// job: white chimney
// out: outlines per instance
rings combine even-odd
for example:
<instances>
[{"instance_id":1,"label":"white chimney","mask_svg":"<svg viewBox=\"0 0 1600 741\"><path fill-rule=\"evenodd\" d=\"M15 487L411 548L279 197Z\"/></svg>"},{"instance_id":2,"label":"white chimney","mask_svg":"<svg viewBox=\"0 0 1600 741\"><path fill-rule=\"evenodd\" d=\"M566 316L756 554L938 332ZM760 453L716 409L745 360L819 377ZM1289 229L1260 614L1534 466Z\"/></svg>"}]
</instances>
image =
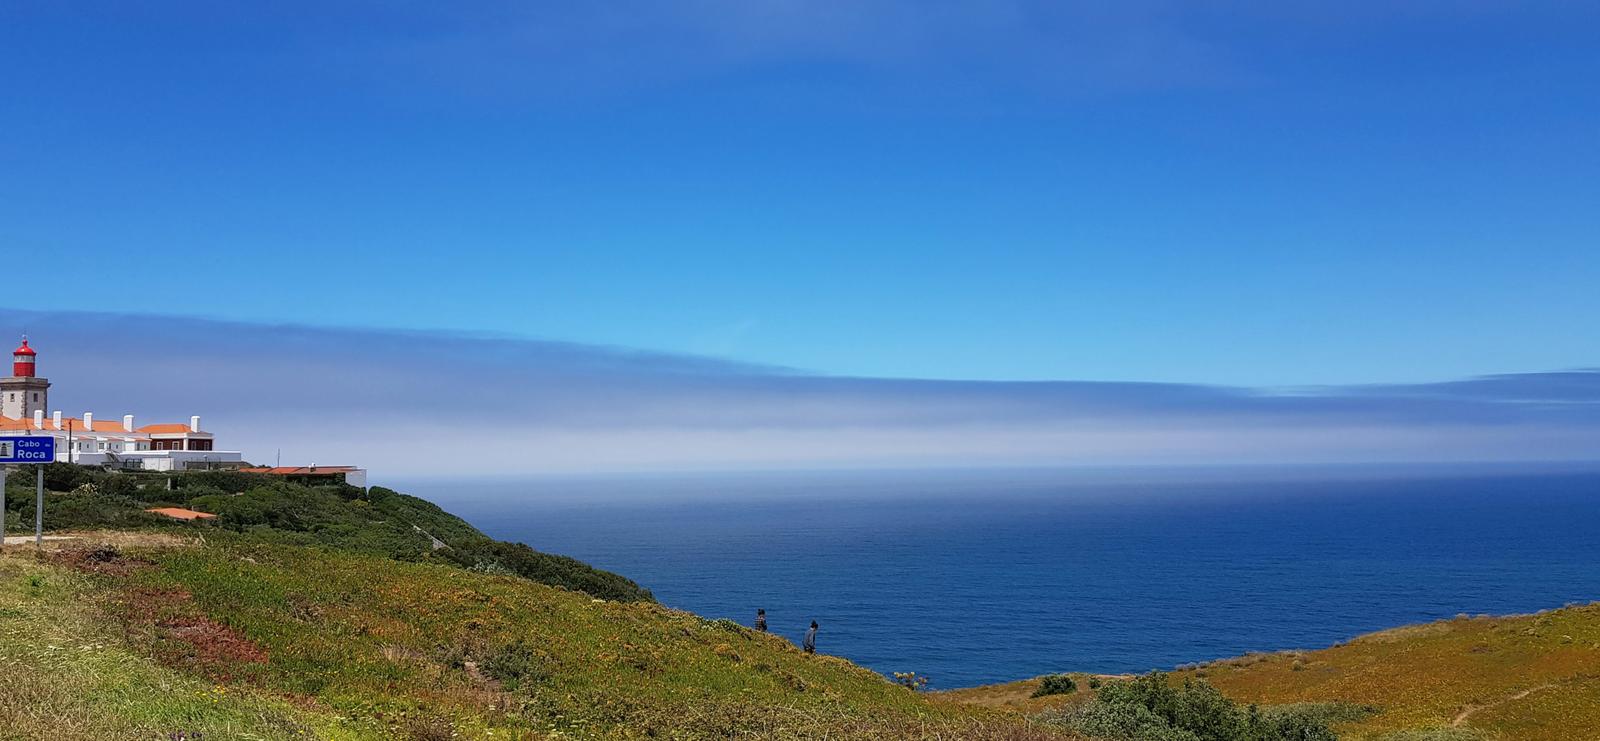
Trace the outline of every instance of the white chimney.
<instances>
[{"instance_id":1,"label":"white chimney","mask_svg":"<svg viewBox=\"0 0 1600 741\"><path fill-rule=\"evenodd\" d=\"M130 414L123 416L123 427L125 431L130 433L135 431L134 420L134 416Z\"/></svg>"},{"instance_id":2,"label":"white chimney","mask_svg":"<svg viewBox=\"0 0 1600 741\"><path fill-rule=\"evenodd\" d=\"M35 409L33 416L33 421L35 429L44 430L44 410L40 409Z\"/></svg>"},{"instance_id":3,"label":"white chimney","mask_svg":"<svg viewBox=\"0 0 1600 741\"><path fill-rule=\"evenodd\" d=\"M196 416L191 416L190 421L190 431L196 433L200 432L200 418L197 414Z\"/></svg>"},{"instance_id":4,"label":"white chimney","mask_svg":"<svg viewBox=\"0 0 1600 741\"><path fill-rule=\"evenodd\" d=\"M62 429L62 412L58 410L52 413L53 428L58 430Z\"/></svg>"},{"instance_id":5,"label":"white chimney","mask_svg":"<svg viewBox=\"0 0 1600 741\"><path fill-rule=\"evenodd\" d=\"M85 431L93 431L93 412L85 412L83 416L83 427Z\"/></svg>"}]
</instances>

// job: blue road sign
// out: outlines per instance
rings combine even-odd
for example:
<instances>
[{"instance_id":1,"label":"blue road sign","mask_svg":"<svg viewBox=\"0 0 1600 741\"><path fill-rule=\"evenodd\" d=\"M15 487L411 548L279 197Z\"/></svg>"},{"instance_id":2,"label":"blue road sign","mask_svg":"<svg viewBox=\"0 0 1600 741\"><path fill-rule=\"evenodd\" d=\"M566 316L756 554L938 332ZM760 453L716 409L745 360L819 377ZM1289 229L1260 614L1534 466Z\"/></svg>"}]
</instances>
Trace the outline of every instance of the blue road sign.
<instances>
[{"instance_id":1,"label":"blue road sign","mask_svg":"<svg viewBox=\"0 0 1600 741\"><path fill-rule=\"evenodd\" d=\"M47 435L38 436L0 437L0 464L37 463L47 463L55 461L55 438Z\"/></svg>"}]
</instances>

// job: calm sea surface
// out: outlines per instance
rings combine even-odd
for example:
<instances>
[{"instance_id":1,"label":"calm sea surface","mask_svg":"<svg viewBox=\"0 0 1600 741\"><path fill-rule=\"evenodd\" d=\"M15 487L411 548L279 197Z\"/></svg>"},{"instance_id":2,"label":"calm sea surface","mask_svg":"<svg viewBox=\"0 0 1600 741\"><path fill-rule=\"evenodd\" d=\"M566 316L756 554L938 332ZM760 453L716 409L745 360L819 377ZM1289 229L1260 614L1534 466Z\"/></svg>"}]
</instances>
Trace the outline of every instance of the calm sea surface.
<instances>
[{"instance_id":1,"label":"calm sea surface","mask_svg":"<svg viewBox=\"0 0 1600 741\"><path fill-rule=\"evenodd\" d=\"M785 474L586 478L463 483L404 482L397 487L434 500L494 536L578 558L636 579L669 606L750 623L757 607L765 607L773 630L796 640L811 619L821 623L818 648L884 672L915 671L931 676L935 688L954 688L1066 670L1135 672L1251 651L1319 647L1372 630L1461 614L1526 612L1600 598L1600 472L1433 470L1378 471L1215 471L1140 473L963 472Z\"/></svg>"}]
</instances>

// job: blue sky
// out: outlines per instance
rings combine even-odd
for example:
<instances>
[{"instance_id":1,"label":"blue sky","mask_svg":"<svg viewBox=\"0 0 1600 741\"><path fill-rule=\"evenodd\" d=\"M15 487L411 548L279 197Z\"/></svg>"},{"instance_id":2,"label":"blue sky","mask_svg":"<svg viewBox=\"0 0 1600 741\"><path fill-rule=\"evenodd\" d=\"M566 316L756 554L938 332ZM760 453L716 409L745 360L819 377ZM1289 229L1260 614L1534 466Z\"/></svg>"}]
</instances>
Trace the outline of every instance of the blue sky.
<instances>
[{"instance_id":1,"label":"blue sky","mask_svg":"<svg viewBox=\"0 0 1600 741\"><path fill-rule=\"evenodd\" d=\"M691 0L571 9L568 4L276 3L237 9L206 3L5 3L0 18L0 245L30 261L3 305L40 310L128 311L270 323L465 331L690 354L846 376L943 379L1160 381L1257 387L1422 382L1596 365L1600 306L1600 43L1600 5L1554 2L1343 2L1106 3Z\"/></svg>"}]
</instances>

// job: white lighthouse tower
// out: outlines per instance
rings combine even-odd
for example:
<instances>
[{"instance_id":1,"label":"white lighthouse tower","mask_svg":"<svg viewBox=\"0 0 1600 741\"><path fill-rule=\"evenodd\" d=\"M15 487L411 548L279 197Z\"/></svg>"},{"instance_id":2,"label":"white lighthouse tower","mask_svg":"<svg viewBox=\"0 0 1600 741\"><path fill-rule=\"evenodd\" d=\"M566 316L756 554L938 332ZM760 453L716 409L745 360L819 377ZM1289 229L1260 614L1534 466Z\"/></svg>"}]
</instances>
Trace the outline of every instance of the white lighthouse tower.
<instances>
[{"instance_id":1,"label":"white lighthouse tower","mask_svg":"<svg viewBox=\"0 0 1600 741\"><path fill-rule=\"evenodd\" d=\"M29 347L28 339L24 336L21 345L13 353L13 372L10 377L0 378L0 416L16 419L28 419L34 416L36 410L48 410L49 381L36 375L36 363L37 353Z\"/></svg>"}]
</instances>

